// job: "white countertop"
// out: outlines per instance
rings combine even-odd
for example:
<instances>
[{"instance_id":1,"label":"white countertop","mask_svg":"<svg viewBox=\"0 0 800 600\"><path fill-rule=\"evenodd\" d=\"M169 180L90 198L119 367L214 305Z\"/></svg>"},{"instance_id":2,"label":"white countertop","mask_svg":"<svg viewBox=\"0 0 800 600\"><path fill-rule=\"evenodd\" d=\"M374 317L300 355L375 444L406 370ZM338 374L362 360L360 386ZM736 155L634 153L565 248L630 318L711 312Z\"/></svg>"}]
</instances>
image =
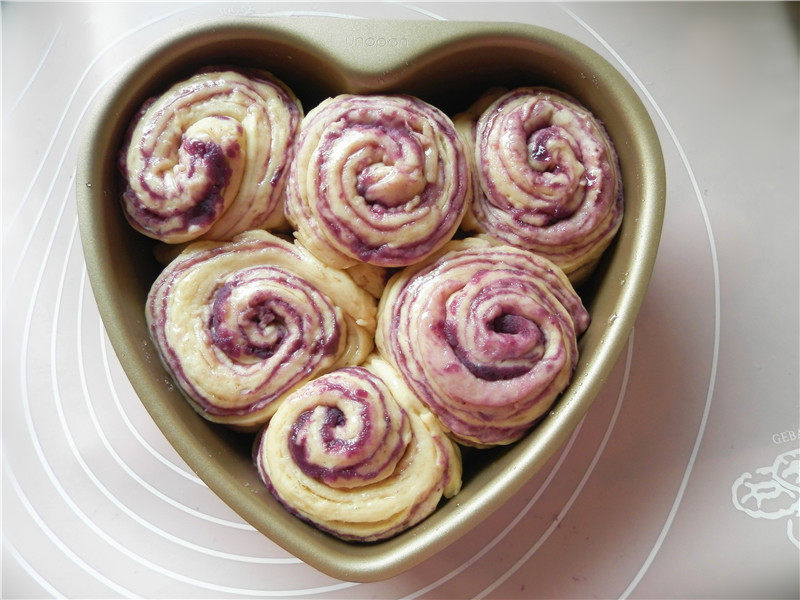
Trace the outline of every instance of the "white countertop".
<instances>
[{"instance_id":1,"label":"white countertop","mask_svg":"<svg viewBox=\"0 0 800 600\"><path fill-rule=\"evenodd\" d=\"M798 430L798 6L763 3L588 3L544 4L372 3L192 4L123 3L51 4L10 2L2 4L3 134L2 216L3 220L2 598L56 597L561 598L799 598L800 531L797 490L779 483L797 476ZM668 180L667 210L658 260L634 333L600 396L564 449L506 505L451 547L393 580L370 584L339 582L305 565L253 529L217 498L182 462L139 403L107 339L88 282L77 229L74 178L80 130L89 101L126 60L177 28L218 15L324 14L347 17L518 21L545 26L575 37L601 53L629 79L649 110L663 144Z\"/></svg>"}]
</instances>

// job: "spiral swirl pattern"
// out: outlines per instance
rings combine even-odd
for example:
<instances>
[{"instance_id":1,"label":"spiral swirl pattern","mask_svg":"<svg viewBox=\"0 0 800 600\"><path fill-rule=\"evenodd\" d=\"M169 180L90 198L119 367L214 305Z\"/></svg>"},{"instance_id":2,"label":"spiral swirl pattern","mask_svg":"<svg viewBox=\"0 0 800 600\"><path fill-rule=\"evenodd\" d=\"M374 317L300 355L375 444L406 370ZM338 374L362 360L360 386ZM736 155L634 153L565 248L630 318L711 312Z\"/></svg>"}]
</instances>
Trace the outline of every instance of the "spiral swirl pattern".
<instances>
[{"instance_id":1,"label":"spiral swirl pattern","mask_svg":"<svg viewBox=\"0 0 800 600\"><path fill-rule=\"evenodd\" d=\"M140 110L130 128L126 145L120 155L120 168L127 182L122 202L127 219L141 233L168 243L179 243L200 238L226 240L248 229L276 227L285 223L283 215L283 196L288 165L293 155L293 144L302 114L300 102L284 84L268 73L254 70L220 70L215 68L205 70L173 86L160 96L149 100Z\"/></svg>"},{"instance_id":2,"label":"spiral swirl pattern","mask_svg":"<svg viewBox=\"0 0 800 600\"><path fill-rule=\"evenodd\" d=\"M396 366L410 387L460 443L478 446L507 444L519 439L546 410L569 383L578 357L576 337L588 327L589 315L563 272L546 259L525 250L506 245L498 246L483 237L451 242L432 258L396 274L389 282L379 304L376 343L381 354Z\"/></svg>"},{"instance_id":3,"label":"spiral swirl pattern","mask_svg":"<svg viewBox=\"0 0 800 600\"><path fill-rule=\"evenodd\" d=\"M485 233L502 242L530 250L546 257L560 267L573 282L578 282L588 275L617 232L623 216L622 184L616 153L610 139L602 126L588 110L563 93L547 88L524 87L503 93L493 90L470 110L455 117L458 130L471 150L477 184L465 226L468 230Z\"/></svg>"},{"instance_id":4,"label":"spiral swirl pattern","mask_svg":"<svg viewBox=\"0 0 800 600\"><path fill-rule=\"evenodd\" d=\"M300 388L283 402L254 445L254 460L262 478L276 497L293 514L340 538L355 541L374 541L392 536L418 523L434 510L443 496L452 498L461 486L461 461L459 449L443 432L431 414L416 399L393 368L373 354L362 367L348 367L323 375Z\"/></svg>"},{"instance_id":5,"label":"spiral swirl pattern","mask_svg":"<svg viewBox=\"0 0 800 600\"><path fill-rule=\"evenodd\" d=\"M326 100L311 111L302 122L287 187L286 214L299 240L324 262L344 269L360 262L387 267L405 266L427 257L451 238L463 218L471 188L468 163L462 145L449 118L437 108L411 96L371 96L342 95Z\"/></svg>"},{"instance_id":6,"label":"spiral swirl pattern","mask_svg":"<svg viewBox=\"0 0 800 600\"><path fill-rule=\"evenodd\" d=\"M146 315L150 332L164 364L195 409L207 419L246 429L257 428L273 414L279 401L297 387L325 370L361 363L372 349L375 326L375 299L359 287L345 274L322 264L306 250L261 230L244 233L227 243L199 242L192 244L165 269L153 285L148 297Z\"/></svg>"}]
</instances>

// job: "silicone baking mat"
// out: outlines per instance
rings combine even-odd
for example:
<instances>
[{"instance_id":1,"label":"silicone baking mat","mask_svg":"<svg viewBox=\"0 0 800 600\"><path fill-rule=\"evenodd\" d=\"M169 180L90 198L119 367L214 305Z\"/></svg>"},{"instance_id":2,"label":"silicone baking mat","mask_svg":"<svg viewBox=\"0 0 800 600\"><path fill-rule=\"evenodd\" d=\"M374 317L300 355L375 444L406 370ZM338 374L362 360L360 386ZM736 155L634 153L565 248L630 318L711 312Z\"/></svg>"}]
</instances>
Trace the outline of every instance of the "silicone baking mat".
<instances>
[{"instance_id":1,"label":"silicone baking mat","mask_svg":"<svg viewBox=\"0 0 800 600\"><path fill-rule=\"evenodd\" d=\"M320 4L4 3L2 8L3 126L2 216L3 220L2 592L3 598L53 597L566 598L799 597L800 528L798 521L798 76L797 5L768 4L600 3L533 4L387 3ZM332 579L301 563L241 520L184 465L139 403L106 338L87 279L77 230L74 179L80 133L89 105L106 83L140 50L181 26L220 16L303 15L349 18L456 19L523 22L549 27L575 37L603 55L626 76L646 104L662 141L668 176L667 210L659 256L638 322L606 386L573 436L545 468L499 510L458 542L412 570L383 583L355 584Z\"/></svg>"}]
</instances>

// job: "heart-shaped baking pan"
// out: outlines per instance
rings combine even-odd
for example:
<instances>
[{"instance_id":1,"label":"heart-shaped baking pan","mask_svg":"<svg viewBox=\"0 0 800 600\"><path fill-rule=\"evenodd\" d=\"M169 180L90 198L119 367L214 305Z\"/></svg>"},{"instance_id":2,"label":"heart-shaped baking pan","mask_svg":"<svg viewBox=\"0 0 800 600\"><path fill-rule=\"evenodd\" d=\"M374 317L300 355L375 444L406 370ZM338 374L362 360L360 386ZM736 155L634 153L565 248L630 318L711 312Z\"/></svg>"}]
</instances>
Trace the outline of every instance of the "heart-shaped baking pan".
<instances>
[{"instance_id":1,"label":"heart-shaped baking pan","mask_svg":"<svg viewBox=\"0 0 800 600\"><path fill-rule=\"evenodd\" d=\"M78 166L77 191L81 237L90 280L109 337L130 380L149 413L182 458L239 515L279 545L322 572L350 581L373 581L394 576L445 548L495 510L545 464L572 432L603 385L629 335L647 287L659 243L665 200L664 161L654 127L638 96L620 73L594 51L562 34L524 24L356 20L290 17L217 21L182 30L140 55L120 74L92 110ZM263 486L251 461L252 437L209 423L196 414L173 385L150 340L144 314L146 294L161 268L153 255L153 241L132 230L122 214L116 159L128 124L142 102L209 63L260 67L272 72L294 90L307 112L326 97L342 93L400 92L418 96L452 115L465 109L489 87L550 86L571 94L600 117L617 148L624 182L625 216L621 230L592 277L578 289L593 319L580 341L580 359L571 384L544 418L525 438L510 447L464 452L464 483L462 491L419 525L387 541L368 544L345 543L291 516Z\"/></svg>"}]
</instances>

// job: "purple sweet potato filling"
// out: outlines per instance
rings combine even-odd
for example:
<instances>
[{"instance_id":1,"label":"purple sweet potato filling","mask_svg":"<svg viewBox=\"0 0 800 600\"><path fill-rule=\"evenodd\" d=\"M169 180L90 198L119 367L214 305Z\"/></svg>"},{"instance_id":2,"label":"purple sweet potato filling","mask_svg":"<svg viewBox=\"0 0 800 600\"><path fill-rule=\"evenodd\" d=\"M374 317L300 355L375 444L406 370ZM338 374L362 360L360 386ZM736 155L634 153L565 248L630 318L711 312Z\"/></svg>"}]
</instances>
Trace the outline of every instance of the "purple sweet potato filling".
<instances>
[{"instance_id":1,"label":"purple sweet potato filling","mask_svg":"<svg viewBox=\"0 0 800 600\"><path fill-rule=\"evenodd\" d=\"M223 201L221 192L228 184L231 174L231 170L224 152L218 144L199 140L185 139L182 146L192 157L188 174L191 178L198 169L202 169L207 179L207 188L200 201L186 213L187 225L196 224L205 225L211 220L215 218Z\"/></svg>"},{"instance_id":2,"label":"purple sweet potato filling","mask_svg":"<svg viewBox=\"0 0 800 600\"><path fill-rule=\"evenodd\" d=\"M166 233L185 230L195 226L205 229L212 222L217 219L224 206L223 191L228 184L232 173L226 154L218 144L208 141L193 139L185 139L182 144L182 148L190 157L187 174L189 178L200 176L206 178L205 187L198 195L198 200L181 214L180 209L168 210L161 210L149 208L128 183L124 196L132 220L149 231L162 231L164 221L177 218L177 222ZM150 188L143 172L139 174L138 185L149 197L150 202L166 200L165 196Z\"/></svg>"},{"instance_id":3,"label":"purple sweet potato filling","mask_svg":"<svg viewBox=\"0 0 800 600\"><path fill-rule=\"evenodd\" d=\"M525 364L518 364L505 366L477 364L470 355L469 349L463 348L457 338L456 326L449 321L444 324L443 331L445 338L458 359L475 377L487 381L509 380L521 376L529 370ZM515 315L501 315L490 324L493 328L498 319L502 327L506 326L517 331L495 331L502 334L515 335L524 329L530 329L528 321L522 317ZM520 321L524 321L526 325L521 324Z\"/></svg>"},{"instance_id":4,"label":"purple sweet potato filling","mask_svg":"<svg viewBox=\"0 0 800 600\"><path fill-rule=\"evenodd\" d=\"M309 476L320 481L329 482L344 478L369 478L369 474L361 473L358 469L359 465L343 468L330 468L321 466L310 461L301 432L307 427L313 411L309 410L302 413L292 425L292 429L288 442L291 456L300 469ZM355 439L343 439L335 436L334 429L345 423L345 417L342 411L334 406L328 406L322 425L321 437L326 452L351 457L358 454L363 446L371 428L368 424Z\"/></svg>"}]
</instances>

